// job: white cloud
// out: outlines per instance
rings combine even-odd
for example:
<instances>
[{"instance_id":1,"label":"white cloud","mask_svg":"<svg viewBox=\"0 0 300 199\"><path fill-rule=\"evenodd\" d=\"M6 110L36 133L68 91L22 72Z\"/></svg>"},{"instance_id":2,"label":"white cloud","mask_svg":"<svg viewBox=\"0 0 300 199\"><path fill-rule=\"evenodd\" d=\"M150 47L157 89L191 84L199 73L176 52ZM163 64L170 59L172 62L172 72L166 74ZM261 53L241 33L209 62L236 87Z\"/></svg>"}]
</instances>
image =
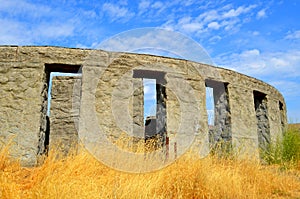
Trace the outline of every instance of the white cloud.
<instances>
[{"instance_id":1,"label":"white cloud","mask_svg":"<svg viewBox=\"0 0 300 199\"><path fill-rule=\"evenodd\" d=\"M45 5L37 3L31 3L27 1L21 0L18 1L14 0L8 1L4 1L0 0L0 13L5 16L0 21L1 26L0 33L0 43L3 44L30 45L38 44L48 42L52 39L57 39L60 37L65 37L72 36L75 30L76 26L81 23L80 19L66 11L49 5Z\"/></svg>"},{"instance_id":2,"label":"white cloud","mask_svg":"<svg viewBox=\"0 0 300 199\"><path fill-rule=\"evenodd\" d=\"M271 64L276 67L288 67L290 63L290 62L289 60L285 60L284 58L273 57L269 59L270 63Z\"/></svg>"},{"instance_id":3,"label":"white cloud","mask_svg":"<svg viewBox=\"0 0 300 199\"><path fill-rule=\"evenodd\" d=\"M221 26L225 28L223 29L228 32L230 32L228 31L232 32L236 30L240 28L238 27L242 26L239 24L239 20L238 18L234 18L230 20L225 20L221 22Z\"/></svg>"},{"instance_id":4,"label":"white cloud","mask_svg":"<svg viewBox=\"0 0 300 199\"><path fill-rule=\"evenodd\" d=\"M299 118L299 107L298 103L300 82L299 83L300 76L300 72L299 68L300 64L300 50L292 50L276 52L262 52L257 49L250 49L237 54L224 54L213 60L217 63L217 65L260 79L264 81L278 89L283 95L287 103L289 111L289 117ZM292 113L291 111L298 110Z\"/></svg>"},{"instance_id":5,"label":"white cloud","mask_svg":"<svg viewBox=\"0 0 300 199\"><path fill-rule=\"evenodd\" d=\"M171 1L159 1L147 0L143 0L139 2L138 7L138 14L140 17L140 19L146 19L147 22L162 22L176 17L182 14L183 7L187 6L184 1L175 0Z\"/></svg>"},{"instance_id":6,"label":"white cloud","mask_svg":"<svg viewBox=\"0 0 300 199\"><path fill-rule=\"evenodd\" d=\"M12 0L8 1L4 0L0 0L0 11L5 12L7 12L13 15L20 14L30 15L32 17L39 17L54 11L51 8L51 7L39 4L29 3L23 0Z\"/></svg>"},{"instance_id":7,"label":"white cloud","mask_svg":"<svg viewBox=\"0 0 300 199\"><path fill-rule=\"evenodd\" d=\"M256 5L251 5L247 7L241 6L236 9L232 9L226 12L221 16L224 18L228 18L237 17L242 14L250 12L252 9L256 7Z\"/></svg>"},{"instance_id":8,"label":"white cloud","mask_svg":"<svg viewBox=\"0 0 300 199\"><path fill-rule=\"evenodd\" d=\"M224 34L231 34L239 30L242 24L247 23L251 20L251 16L253 15L253 11L258 5L241 6L234 8L232 4L228 4L220 7L216 4L206 4L213 6L213 8L209 8L197 16L195 17L188 15L183 16L164 24L163 27L168 27L169 29L178 30L188 34L198 35L199 36L205 36L201 33L206 33L207 36L213 31L217 30L227 32Z\"/></svg>"},{"instance_id":9,"label":"white cloud","mask_svg":"<svg viewBox=\"0 0 300 199\"><path fill-rule=\"evenodd\" d=\"M253 50L248 50L244 51L241 53L241 57L249 57L253 58L253 56L259 56L260 55L260 51L257 49L251 49Z\"/></svg>"},{"instance_id":10,"label":"white cloud","mask_svg":"<svg viewBox=\"0 0 300 199\"><path fill-rule=\"evenodd\" d=\"M0 30L0 43L5 45L22 45L23 43L27 43L32 42L33 38L30 33L30 31L26 29L26 28L23 24L13 20L1 19L0 20L1 27Z\"/></svg>"},{"instance_id":11,"label":"white cloud","mask_svg":"<svg viewBox=\"0 0 300 199\"><path fill-rule=\"evenodd\" d=\"M217 30L221 27L219 23L217 22L212 22L207 25L208 27L209 28Z\"/></svg>"},{"instance_id":12,"label":"white cloud","mask_svg":"<svg viewBox=\"0 0 300 199\"><path fill-rule=\"evenodd\" d=\"M68 23L65 23L61 24L43 24L38 27L35 31L35 34L40 35L42 35L47 38L53 38L70 36L72 35L75 28L72 24Z\"/></svg>"},{"instance_id":13,"label":"white cloud","mask_svg":"<svg viewBox=\"0 0 300 199\"><path fill-rule=\"evenodd\" d=\"M11 20L1 20L0 18L0 23L2 27L0 30L0 43L10 45L26 45L30 44L31 45L36 42L40 42L41 40L56 39L60 37L65 37L73 35L75 26L72 22L66 22L62 23L52 22L40 24L35 24L31 26L23 22L15 20L9 19Z\"/></svg>"},{"instance_id":14,"label":"white cloud","mask_svg":"<svg viewBox=\"0 0 300 199\"><path fill-rule=\"evenodd\" d=\"M252 49L250 50L246 50L240 53L226 54L221 55L214 60L216 64L227 68L231 68L239 72L252 76L259 78L263 78L268 77L276 78L300 77L300 72L299 68L300 64L300 50L291 50L283 52L261 52L257 49Z\"/></svg>"},{"instance_id":15,"label":"white cloud","mask_svg":"<svg viewBox=\"0 0 300 199\"><path fill-rule=\"evenodd\" d=\"M198 21L203 21L203 23L207 23L211 21L219 19L220 17L217 10L211 10L207 11L199 15L196 19Z\"/></svg>"},{"instance_id":16,"label":"white cloud","mask_svg":"<svg viewBox=\"0 0 300 199\"><path fill-rule=\"evenodd\" d=\"M194 4L196 2L193 0L184 0L186 1L181 1L181 4L182 2L184 6L190 6Z\"/></svg>"},{"instance_id":17,"label":"white cloud","mask_svg":"<svg viewBox=\"0 0 300 199\"><path fill-rule=\"evenodd\" d=\"M275 80L273 81L269 81L268 83L275 87L280 91L282 92L285 97L292 98L299 95L299 91L300 83L298 82L286 80Z\"/></svg>"},{"instance_id":18,"label":"white cloud","mask_svg":"<svg viewBox=\"0 0 300 199\"><path fill-rule=\"evenodd\" d=\"M185 31L186 32L191 33L195 32L200 31L202 30L202 26L203 26L201 23L193 22L189 23L185 23L181 25L181 29Z\"/></svg>"},{"instance_id":19,"label":"white cloud","mask_svg":"<svg viewBox=\"0 0 300 199\"><path fill-rule=\"evenodd\" d=\"M102 7L102 10L107 13L110 18L111 22L112 21L120 20L121 19L126 21L130 19L130 18L134 16L134 13L129 11L126 7L122 7L116 4L108 3L104 3Z\"/></svg>"},{"instance_id":20,"label":"white cloud","mask_svg":"<svg viewBox=\"0 0 300 199\"><path fill-rule=\"evenodd\" d=\"M284 38L286 39L300 39L300 30L299 30L286 34L288 35Z\"/></svg>"},{"instance_id":21,"label":"white cloud","mask_svg":"<svg viewBox=\"0 0 300 199\"><path fill-rule=\"evenodd\" d=\"M145 100L155 100L156 98L156 80L154 79L143 79L144 91L144 96Z\"/></svg>"},{"instance_id":22,"label":"white cloud","mask_svg":"<svg viewBox=\"0 0 300 199\"><path fill-rule=\"evenodd\" d=\"M267 10L263 9L259 11L256 16L257 19L265 18L266 16L266 11Z\"/></svg>"},{"instance_id":23,"label":"white cloud","mask_svg":"<svg viewBox=\"0 0 300 199\"><path fill-rule=\"evenodd\" d=\"M205 10L206 10L210 7L215 4L214 2L205 0L206 1L202 1L196 0L196 2L201 2L201 3L198 7L198 9ZM185 2L187 1L182 1Z\"/></svg>"},{"instance_id":24,"label":"white cloud","mask_svg":"<svg viewBox=\"0 0 300 199\"><path fill-rule=\"evenodd\" d=\"M158 1L156 2L152 5L150 6L155 9L159 9L163 8L164 4L162 2Z\"/></svg>"},{"instance_id":25,"label":"white cloud","mask_svg":"<svg viewBox=\"0 0 300 199\"><path fill-rule=\"evenodd\" d=\"M147 10L150 6L151 2L148 0L143 0L141 1L140 1L138 6L139 14L139 15L142 14L147 11Z\"/></svg>"}]
</instances>

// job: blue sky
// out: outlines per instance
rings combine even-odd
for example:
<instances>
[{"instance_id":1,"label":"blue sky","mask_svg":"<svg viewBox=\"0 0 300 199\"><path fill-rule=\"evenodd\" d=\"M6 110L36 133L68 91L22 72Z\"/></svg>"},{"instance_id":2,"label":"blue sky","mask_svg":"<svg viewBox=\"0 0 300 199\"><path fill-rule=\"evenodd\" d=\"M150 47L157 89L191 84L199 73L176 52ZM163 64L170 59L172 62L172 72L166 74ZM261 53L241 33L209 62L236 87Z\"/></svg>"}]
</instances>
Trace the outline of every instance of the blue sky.
<instances>
[{"instance_id":1,"label":"blue sky","mask_svg":"<svg viewBox=\"0 0 300 199\"><path fill-rule=\"evenodd\" d=\"M121 0L117 1L82 0L78 1L72 0L51 1L33 0L0 0L0 45L53 45L57 46L95 48L103 41L121 32L137 28L152 27L158 27L176 31L188 36L204 47L216 65L246 74L262 80L278 88L283 94L286 100L289 120L295 122L300 122L300 106L298 100L300 96L299 88L300 84L300 3L296 0L257 0L249 1L227 0L214 1L206 0L188 0L156 1L152 0L132 1Z\"/></svg>"}]
</instances>

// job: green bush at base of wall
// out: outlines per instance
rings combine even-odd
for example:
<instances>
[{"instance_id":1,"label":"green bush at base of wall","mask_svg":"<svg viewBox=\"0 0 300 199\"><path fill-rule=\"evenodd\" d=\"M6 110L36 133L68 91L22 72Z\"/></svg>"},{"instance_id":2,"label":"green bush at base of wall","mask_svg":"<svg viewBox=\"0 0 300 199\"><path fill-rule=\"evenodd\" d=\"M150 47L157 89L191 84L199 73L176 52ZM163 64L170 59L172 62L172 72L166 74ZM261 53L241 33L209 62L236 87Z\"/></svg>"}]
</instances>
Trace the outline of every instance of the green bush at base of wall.
<instances>
[{"instance_id":1,"label":"green bush at base of wall","mask_svg":"<svg viewBox=\"0 0 300 199\"><path fill-rule=\"evenodd\" d=\"M278 139L276 143L272 144L270 144L267 152L263 152L263 160L269 164L279 164L283 166L284 168L294 166L300 164L300 130L295 128L288 128L290 129L286 130L284 134L282 139Z\"/></svg>"}]
</instances>

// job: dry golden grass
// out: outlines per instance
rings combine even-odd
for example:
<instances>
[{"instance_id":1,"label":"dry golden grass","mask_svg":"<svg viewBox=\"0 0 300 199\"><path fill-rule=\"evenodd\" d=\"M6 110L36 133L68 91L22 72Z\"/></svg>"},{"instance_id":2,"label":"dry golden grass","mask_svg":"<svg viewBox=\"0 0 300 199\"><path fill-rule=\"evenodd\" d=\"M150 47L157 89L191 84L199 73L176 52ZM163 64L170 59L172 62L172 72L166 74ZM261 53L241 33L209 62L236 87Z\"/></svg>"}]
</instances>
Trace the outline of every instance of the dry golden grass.
<instances>
[{"instance_id":1,"label":"dry golden grass","mask_svg":"<svg viewBox=\"0 0 300 199\"><path fill-rule=\"evenodd\" d=\"M281 171L275 166L264 166L252 161L242 161L209 157L201 159L191 153L185 155L179 159L173 164L156 172L140 174L134 174L117 171L104 165L95 159L87 152L83 150L78 154L59 159L54 152L50 153L41 166L32 168L23 168L16 162L14 162L7 157L8 150L7 147L0 151L0 198L70 198L74 199L79 198L300 198L300 172L298 169Z\"/></svg>"},{"instance_id":2,"label":"dry golden grass","mask_svg":"<svg viewBox=\"0 0 300 199\"><path fill-rule=\"evenodd\" d=\"M300 123L292 123L294 124L290 124L287 126L291 129L298 129L299 132L300 130Z\"/></svg>"}]
</instances>

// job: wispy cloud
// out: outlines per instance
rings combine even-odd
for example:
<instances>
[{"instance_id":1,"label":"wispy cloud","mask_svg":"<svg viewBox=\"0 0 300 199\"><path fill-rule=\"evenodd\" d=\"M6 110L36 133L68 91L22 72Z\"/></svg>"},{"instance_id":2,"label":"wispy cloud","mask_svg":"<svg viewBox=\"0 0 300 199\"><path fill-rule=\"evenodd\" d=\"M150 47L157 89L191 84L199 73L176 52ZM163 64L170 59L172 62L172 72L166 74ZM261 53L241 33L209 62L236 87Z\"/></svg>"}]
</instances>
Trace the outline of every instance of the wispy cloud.
<instances>
[{"instance_id":1,"label":"wispy cloud","mask_svg":"<svg viewBox=\"0 0 300 199\"><path fill-rule=\"evenodd\" d=\"M287 103L288 110L299 110L298 100L299 98L299 93L300 81L299 83L300 75L299 67L300 65L300 49L291 49L286 51L270 52L262 52L257 49L251 49L249 50L245 50L240 53L234 53L224 54L214 59L215 63L220 66L234 70L262 80L268 83L278 89L283 95ZM295 118L299 118L299 112L289 112L289 117Z\"/></svg>"},{"instance_id":2,"label":"wispy cloud","mask_svg":"<svg viewBox=\"0 0 300 199\"><path fill-rule=\"evenodd\" d=\"M24 15L36 18L42 16L46 14L44 13L49 13L53 11L51 7L50 6L42 5L43 4L30 3L26 1L22 0L12 0L8 1L4 0L0 0L0 11L3 12L8 13L9 16L16 16L17 14L21 15L25 16Z\"/></svg>"},{"instance_id":3,"label":"wispy cloud","mask_svg":"<svg viewBox=\"0 0 300 199\"><path fill-rule=\"evenodd\" d=\"M54 24L56 23L51 24L51 23L49 24L45 23L47 24L43 24L37 27L36 32L35 34L40 35L42 35L47 38L55 38L64 36L70 36L72 35L75 28L73 24L68 23L64 24Z\"/></svg>"},{"instance_id":4,"label":"wispy cloud","mask_svg":"<svg viewBox=\"0 0 300 199\"><path fill-rule=\"evenodd\" d=\"M290 32L286 35L285 39L300 39L300 30L296 30L298 31Z\"/></svg>"},{"instance_id":5,"label":"wispy cloud","mask_svg":"<svg viewBox=\"0 0 300 199\"><path fill-rule=\"evenodd\" d=\"M104 3L102 7L102 10L109 16L111 21L113 22L117 20L127 21L136 14L132 13L134 12L129 11L129 9L124 6L118 5L119 4L108 3Z\"/></svg>"},{"instance_id":6,"label":"wispy cloud","mask_svg":"<svg viewBox=\"0 0 300 199\"><path fill-rule=\"evenodd\" d=\"M0 44L15 45L19 45L25 43L31 43L33 38L29 37L30 35L30 30L29 30L21 23L20 22L8 19L0 19L1 28L0 29Z\"/></svg>"},{"instance_id":7,"label":"wispy cloud","mask_svg":"<svg viewBox=\"0 0 300 199\"><path fill-rule=\"evenodd\" d=\"M153 79L143 79L144 91L144 96L145 100L156 100L156 81Z\"/></svg>"},{"instance_id":8,"label":"wispy cloud","mask_svg":"<svg viewBox=\"0 0 300 199\"><path fill-rule=\"evenodd\" d=\"M154 49L154 52L160 51L160 53L164 51L169 54L172 54L179 58L196 61L209 64L213 64L209 56L205 50L196 42L190 38L178 32L168 31L164 29L152 28L143 28L141 29L135 29L130 31L124 32L109 39L100 43L97 47L101 49L112 51L125 52L142 52L148 49Z\"/></svg>"},{"instance_id":9,"label":"wispy cloud","mask_svg":"<svg viewBox=\"0 0 300 199\"><path fill-rule=\"evenodd\" d=\"M298 90L299 86L300 88L300 83L298 82L287 80L281 80L277 81L275 80L273 81L268 81L268 83L274 86L283 93L285 97L290 98L292 98L297 99L295 98L296 96L298 100L299 91Z\"/></svg>"},{"instance_id":10,"label":"wispy cloud","mask_svg":"<svg viewBox=\"0 0 300 199\"><path fill-rule=\"evenodd\" d=\"M300 50L291 50L283 52L261 52L257 49L252 49L246 50L240 53L224 54L220 56L215 58L214 60L218 65L238 71L254 77L266 77L266 76L275 78L276 77L300 77L299 64L300 66Z\"/></svg>"},{"instance_id":11,"label":"wispy cloud","mask_svg":"<svg viewBox=\"0 0 300 199\"><path fill-rule=\"evenodd\" d=\"M137 13L140 15L144 13L148 10L149 7L150 9L151 2L148 0L143 0L139 2L138 9L139 12Z\"/></svg>"},{"instance_id":12,"label":"wispy cloud","mask_svg":"<svg viewBox=\"0 0 300 199\"><path fill-rule=\"evenodd\" d=\"M6 1L0 0L0 16L4 16L0 21L1 25L0 34L0 44L11 44L24 45L28 44L32 45L37 44L49 44L52 39L55 39L67 37L74 35L75 30L78 25L82 24L80 17L77 17L81 14L74 15L68 11L61 9L61 7L56 7L44 4L35 3L28 1L21 0L17 1L16 0ZM91 16L91 12L88 14Z\"/></svg>"},{"instance_id":13,"label":"wispy cloud","mask_svg":"<svg viewBox=\"0 0 300 199\"><path fill-rule=\"evenodd\" d=\"M265 18L267 16L266 13L266 9L263 9L259 11L256 16L257 19Z\"/></svg>"},{"instance_id":14,"label":"wispy cloud","mask_svg":"<svg viewBox=\"0 0 300 199\"><path fill-rule=\"evenodd\" d=\"M217 7L209 8L205 11L196 16L188 15L182 17L175 20L169 20L162 26L170 29L177 30L190 34L200 35L202 33L207 33L218 30L224 31L230 34L234 31L237 31L242 24L248 21L241 20L241 16L246 17L252 16L252 11L258 6L256 5L240 6L235 8L230 3L226 5Z\"/></svg>"},{"instance_id":15,"label":"wispy cloud","mask_svg":"<svg viewBox=\"0 0 300 199\"><path fill-rule=\"evenodd\" d=\"M240 16L242 14L248 13L250 11L257 6L255 5L252 5L248 6L240 6L236 9L233 9L235 8L228 10L230 11L225 11L222 16L222 18L231 18Z\"/></svg>"},{"instance_id":16,"label":"wispy cloud","mask_svg":"<svg viewBox=\"0 0 300 199\"><path fill-rule=\"evenodd\" d=\"M221 26L219 23L214 21L214 22L209 23L207 26L208 28L218 30Z\"/></svg>"}]
</instances>

